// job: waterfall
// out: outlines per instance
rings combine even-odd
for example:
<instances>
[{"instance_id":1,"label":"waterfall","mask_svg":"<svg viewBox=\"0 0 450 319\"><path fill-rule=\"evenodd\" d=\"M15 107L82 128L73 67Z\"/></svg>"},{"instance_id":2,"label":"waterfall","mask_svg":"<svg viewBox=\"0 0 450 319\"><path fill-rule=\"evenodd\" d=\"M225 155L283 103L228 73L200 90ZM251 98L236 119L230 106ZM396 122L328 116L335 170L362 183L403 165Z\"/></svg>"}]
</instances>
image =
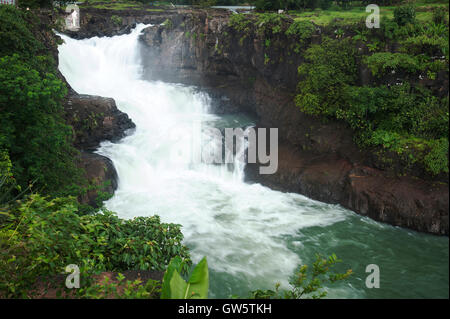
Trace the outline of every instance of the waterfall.
<instances>
[{"instance_id":1,"label":"waterfall","mask_svg":"<svg viewBox=\"0 0 450 319\"><path fill-rule=\"evenodd\" d=\"M232 169L227 165L210 165L194 160L192 155L208 147L216 147L207 132L220 121L221 117L208 113L210 100L207 94L199 92L196 88L181 85L146 81L141 78L141 64L139 36L145 25L139 24L130 34L112 37L75 40L63 35L64 44L59 46L59 68L70 84L79 93L97 95L114 98L119 109L129 115L136 125L135 131L117 143L103 142L97 152L113 160L119 178L118 189L113 197L105 203L107 208L118 213L123 219L158 214L162 221L181 224L185 238L184 243L190 248L194 262L198 262L203 256L207 256L211 274L211 296L225 297L230 293L237 293L259 288L272 288L277 281L286 286L288 280L305 256L314 256L312 249L322 250L326 253L325 244L332 253L337 246L335 236L347 237L350 230L338 230L351 223L340 223L340 228L335 232L332 225L349 219L362 230L371 232L388 227L362 218L338 206L321 203L297 194L278 192L258 184L247 184L243 182L243 162L235 162ZM315 235L306 237L302 235L301 230L317 229ZM347 287L338 296L344 296L355 290ZM385 243L380 243L380 249L385 249ZM311 240L318 241L311 244L304 244ZM322 236L328 236L326 241L321 241Z\"/></svg>"}]
</instances>

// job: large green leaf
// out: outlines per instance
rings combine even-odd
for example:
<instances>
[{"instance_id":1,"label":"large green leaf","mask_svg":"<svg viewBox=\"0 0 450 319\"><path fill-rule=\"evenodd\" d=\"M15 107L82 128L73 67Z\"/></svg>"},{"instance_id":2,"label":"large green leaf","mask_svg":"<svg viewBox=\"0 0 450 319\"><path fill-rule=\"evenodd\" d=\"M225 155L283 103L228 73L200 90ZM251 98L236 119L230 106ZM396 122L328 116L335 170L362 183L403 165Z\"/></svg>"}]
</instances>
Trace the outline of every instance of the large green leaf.
<instances>
[{"instance_id":1,"label":"large green leaf","mask_svg":"<svg viewBox=\"0 0 450 319\"><path fill-rule=\"evenodd\" d=\"M171 297L171 291L170 284L174 271L181 272L182 264L182 259L178 256L174 256L176 257L172 258L164 275L162 284L161 299L170 299Z\"/></svg>"},{"instance_id":2,"label":"large green leaf","mask_svg":"<svg viewBox=\"0 0 450 319\"><path fill-rule=\"evenodd\" d=\"M182 260L175 257L170 263L164 276L161 297L163 299L204 299L208 298L209 282L209 275L206 257L201 260L194 269L187 283L179 274L182 267Z\"/></svg>"},{"instance_id":3,"label":"large green leaf","mask_svg":"<svg viewBox=\"0 0 450 319\"><path fill-rule=\"evenodd\" d=\"M188 285L179 274L177 270L173 270L169 286L170 286L170 299L187 299L187 296L189 289Z\"/></svg>"},{"instance_id":4,"label":"large green leaf","mask_svg":"<svg viewBox=\"0 0 450 319\"><path fill-rule=\"evenodd\" d=\"M187 296L190 298L199 299L204 299L208 298L209 280L209 275L207 261L205 256L197 265L193 271L190 278L188 282L188 292Z\"/></svg>"}]
</instances>

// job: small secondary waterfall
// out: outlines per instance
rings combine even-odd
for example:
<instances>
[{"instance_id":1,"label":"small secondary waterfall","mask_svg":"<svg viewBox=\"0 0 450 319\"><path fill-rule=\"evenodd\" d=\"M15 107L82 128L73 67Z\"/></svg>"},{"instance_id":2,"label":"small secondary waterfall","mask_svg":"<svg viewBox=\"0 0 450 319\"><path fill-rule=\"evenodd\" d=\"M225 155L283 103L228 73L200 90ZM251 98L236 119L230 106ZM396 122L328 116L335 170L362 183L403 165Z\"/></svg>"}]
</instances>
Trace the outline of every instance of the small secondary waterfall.
<instances>
[{"instance_id":1,"label":"small secondary waterfall","mask_svg":"<svg viewBox=\"0 0 450 319\"><path fill-rule=\"evenodd\" d=\"M211 271L211 297L226 297L232 293L244 295L249 289L272 288L277 281L286 286L289 278L301 262L312 262L315 253L329 254L334 252L356 271L351 282L341 284L329 290L332 297L352 297L379 296L364 288L365 264L378 263L385 277L400 282L394 267L411 267L409 260L414 260L415 266L421 258L416 255L426 254L438 275L425 279L436 283L446 281L448 294L448 240L415 233L380 224L336 206L317 202L300 195L275 191L258 184L243 183L243 163L237 162L231 165L209 165L191 160L186 154L193 154L206 147L217 147L208 140L208 128L224 127L223 118L208 113L209 97L191 87L142 80L138 38L145 25L140 24L130 34L121 36L75 40L63 35L64 44L59 47L60 69L73 88L80 93L113 97L121 111L127 113L136 125L136 130L118 143L103 142L98 152L112 160L118 172L119 186L113 198L106 202L106 207L125 218L158 214L164 222L180 223L185 237L185 244L190 247L194 263L206 255ZM410 287L397 283L391 288L391 296L398 297L425 290L416 284ZM237 116L226 125L245 126L249 123ZM446 291L435 287L437 294ZM423 250L432 242L432 248ZM447 261L445 274L445 248Z\"/></svg>"}]
</instances>

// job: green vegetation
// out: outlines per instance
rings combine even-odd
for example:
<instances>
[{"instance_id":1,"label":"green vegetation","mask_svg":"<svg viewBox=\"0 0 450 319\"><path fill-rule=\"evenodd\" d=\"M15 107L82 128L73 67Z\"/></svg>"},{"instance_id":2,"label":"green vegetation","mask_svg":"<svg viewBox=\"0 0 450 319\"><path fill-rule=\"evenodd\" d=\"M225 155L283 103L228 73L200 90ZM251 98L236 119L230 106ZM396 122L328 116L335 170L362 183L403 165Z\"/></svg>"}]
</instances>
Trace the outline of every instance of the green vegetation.
<instances>
[{"instance_id":1,"label":"green vegetation","mask_svg":"<svg viewBox=\"0 0 450 319\"><path fill-rule=\"evenodd\" d=\"M90 286L93 275L106 271L145 270L164 270L173 256L180 256L183 262L179 271L185 273L190 265L189 254L186 247L182 245L183 236L178 225L161 223L158 216L140 217L130 220L119 219L115 214L106 210L92 215L80 215L75 198L56 198L50 200L36 194L8 206L8 211L0 211L0 295L7 297L30 297L35 283L44 281L51 283L53 278L64 270L67 265L76 264L81 268L81 286L86 288ZM84 295L85 290L77 288L77 294ZM52 287L62 289L63 287Z\"/></svg>"},{"instance_id":2,"label":"green vegetation","mask_svg":"<svg viewBox=\"0 0 450 319\"><path fill-rule=\"evenodd\" d=\"M235 14L231 16L229 20L228 25L233 28L239 32L248 33L251 31L252 23L251 19L249 19L246 15L242 14Z\"/></svg>"},{"instance_id":3,"label":"green vegetation","mask_svg":"<svg viewBox=\"0 0 450 319\"><path fill-rule=\"evenodd\" d=\"M409 23L414 23L416 16L416 12L414 6L409 5L407 6L399 6L394 9L394 19L396 23L400 26L403 26Z\"/></svg>"},{"instance_id":4,"label":"green vegetation","mask_svg":"<svg viewBox=\"0 0 450 319\"><path fill-rule=\"evenodd\" d=\"M252 299L292 299L311 298L315 299L327 297L327 292L323 290L323 284L332 284L346 279L352 274L352 270L348 269L345 273L334 272L331 271L338 263L343 262L334 254L333 254L327 258L324 258L319 255L316 255L316 260L312 265L312 270L306 265L302 265L296 273L291 281L290 280L291 289L286 291L280 291L279 284L276 285L275 290L256 290L251 292L250 297Z\"/></svg>"},{"instance_id":5,"label":"green vegetation","mask_svg":"<svg viewBox=\"0 0 450 319\"><path fill-rule=\"evenodd\" d=\"M280 290L280 284L276 284L275 290L257 290L250 292L249 299L294 299L311 298L315 299L327 297L327 293L324 289L324 285L332 284L346 279L352 274L352 270L348 269L343 274L332 270L338 263L342 262L334 253L327 258L323 258L321 255L316 255L316 261L312 264L311 268L307 265L301 265L290 282L291 286L289 290ZM161 295L161 299L204 299L208 298L209 283L209 275L206 257L201 260L194 268L187 282L180 276L180 272L183 268L184 262L180 257L174 257L171 261L166 271L162 282ZM241 297L233 295L233 300Z\"/></svg>"},{"instance_id":6,"label":"green vegetation","mask_svg":"<svg viewBox=\"0 0 450 319\"><path fill-rule=\"evenodd\" d=\"M173 23L170 19L166 19L162 24L165 28L170 29L174 28L173 27Z\"/></svg>"},{"instance_id":7,"label":"green vegetation","mask_svg":"<svg viewBox=\"0 0 450 319\"><path fill-rule=\"evenodd\" d=\"M92 0L88 1L80 1L80 8L86 7L100 9L119 11L122 10L135 10L153 12L163 12L165 7L170 6L170 2L152 1L142 1L120 0L116 1L100 0Z\"/></svg>"},{"instance_id":8,"label":"green vegetation","mask_svg":"<svg viewBox=\"0 0 450 319\"><path fill-rule=\"evenodd\" d=\"M122 18L116 15L112 15L114 16L110 16L112 17L110 18L113 23L117 26L123 25L122 24Z\"/></svg>"},{"instance_id":9,"label":"green vegetation","mask_svg":"<svg viewBox=\"0 0 450 319\"><path fill-rule=\"evenodd\" d=\"M418 71L424 70L424 67L417 58L404 53L379 52L365 58L365 62L372 72L373 75L380 77L387 74L397 70L402 70L410 73L414 73Z\"/></svg>"},{"instance_id":10,"label":"green vegetation","mask_svg":"<svg viewBox=\"0 0 450 319\"><path fill-rule=\"evenodd\" d=\"M395 157L406 163L407 168L419 163L431 174L448 173L448 98L436 96L434 92L420 84L419 79L425 77L435 81L439 72L448 71L448 25L437 25L433 22L414 25L407 22L399 26L395 20L383 20L381 28L368 30L356 23L353 27L358 34L352 38L324 38L322 44L314 45L307 49L304 55L307 62L299 67L300 80L296 103L304 113L343 120L355 131L355 139L361 147L381 146L383 151L376 153L387 163L389 159ZM375 78L371 86L357 86L358 65L366 66ZM353 41L367 42L369 54L361 56L357 53ZM379 47L389 47L385 44L394 42L401 43L400 52L380 51ZM409 8L405 11L408 18L413 16ZM402 21L408 20L403 16Z\"/></svg>"},{"instance_id":11,"label":"green vegetation","mask_svg":"<svg viewBox=\"0 0 450 319\"><path fill-rule=\"evenodd\" d=\"M82 173L76 167L74 160L77 152L71 145L72 137L71 128L64 123L62 101L67 92L65 85L57 76L56 64L52 57L41 42L37 40L31 30L38 22L31 12L17 10L10 6L0 6L0 40L1 44L0 53L0 150L7 155L12 164L12 173L19 188L27 188L30 184L34 184L35 188L47 194L66 194L70 193L74 185L82 182Z\"/></svg>"},{"instance_id":12,"label":"green vegetation","mask_svg":"<svg viewBox=\"0 0 450 319\"><path fill-rule=\"evenodd\" d=\"M307 61L312 61L312 63L304 63L299 68L299 74L304 79L299 85L299 93L296 99L296 103L300 106L302 111L309 114L330 116L335 115L339 105L345 105L346 98L344 90L345 86L354 83L357 78L357 66L355 58L356 50L352 44L351 39L335 40L326 37L320 45L314 45L305 51L305 57Z\"/></svg>"},{"instance_id":13,"label":"green vegetation","mask_svg":"<svg viewBox=\"0 0 450 319\"><path fill-rule=\"evenodd\" d=\"M300 41L304 42L305 40L309 40L315 31L315 27L314 26L311 22L307 21L294 21L289 27L286 32L287 37L288 36L292 36L297 37Z\"/></svg>"}]
</instances>

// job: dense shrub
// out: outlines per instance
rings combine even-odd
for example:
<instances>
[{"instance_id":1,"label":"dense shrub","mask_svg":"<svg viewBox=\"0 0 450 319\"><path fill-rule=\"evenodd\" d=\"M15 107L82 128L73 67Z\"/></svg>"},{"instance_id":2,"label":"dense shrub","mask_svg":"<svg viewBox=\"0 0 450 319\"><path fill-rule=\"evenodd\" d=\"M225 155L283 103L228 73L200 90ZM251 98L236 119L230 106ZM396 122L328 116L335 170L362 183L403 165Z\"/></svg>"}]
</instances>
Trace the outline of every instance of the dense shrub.
<instances>
[{"instance_id":1,"label":"dense shrub","mask_svg":"<svg viewBox=\"0 0 450 319\"><path fill-rule=\"evenodd\" d=\"M431 37L424 35L420 35L415 37L410 37L405 40L401 42L403 46L403 50L411 54L421 55L425 54L429 57L436 56L445 56L448 60L449 52L448 34L446 38L444 35L438 35Z\"/></svg>"},{"instance_id":2,"label":"dense shrub","mask_svg":"<svg viewBox=\"0 0 450 319\"><path fill-rule=\"evenodd\" d=\"M419 61L414 57L410 55L401 53L381 52L373 54L365 59L365 63L369 68L374 76L380 77L384 75L393 71L403 71L413 73L424 69L424 65L421 65Z\"/></svg>"},{"instance_id":3,"label":"dense shrub","mask_svg":"<svg viewBox=\"0 0 450 319\"><path fill-rule=\"evenodd\" d=\"M286 35L291 36L297 37L299 39L303 42L311 38L315 31L315 27L314 26L311 22L307 21L294 21L289 27L286 32Z\"/></svg>"},{"instance_id":4,"label":"dense shrub","mask_svg":"<svg viewBox=\"0 0 450 319\"><path fill-rule=\"evenodd\" d=\"M30 28L38 29L36 19L31 12L18 10L10 6L0 6L0 40L2 44L0 48L0 149L7 151L12 163L12 172L19 186L25 188L31 183L35 183L36 187L46 194L61 194L70 192L74 184L80 184L83 178L81 171L77 169L74 160L77 151L72 147L72 129L64 123L62 101L67 92L65 85L57 76L56 63L44 46L34 35Z\"/></svg>"},{"instance_id":5,"label":"dense shrub","mask_svg":"<svg viewBox=\"0 0 450 319\"><path fill-rule=\"evenodd\" d=\"M233 14L230 18L228 24L229 26L239 32L248 33L250 32L252 25L252 20L245 15L243 14Z\"/></svg>"},{"instance_id":6,"label":"dense shrub","mask_svg":"<svg viewBox=\"0 0 450 319\"><path fill-rule=\"evenodd\" d=\"M394 9L394 19L397 24L401 26L405 25L409 23L414 23L416 15L416 12L414 6L410 5L406 6L399 6Z\"/></svg>"},{"instance_id":7,"label":"dense shrub","mask_svg":"<svg viewBox=\"0 0 450 319\"><path fill-rule=\"evenodd\" d=\"M282 33L283 29L283 22L287 21L284 15L280 15L275 13L265 13L257 16L257 20L256 22L257 28L257 32L261 35L268 34L266 35Z\"/></svg>"},{"instance_id":8,"label":"dense shrub","mask_svg":"<svg viewBox=\"0 0 450 319\"><path fill-rule=\"evenodd\" d=\"M0 295L10 297L24 297L28 295L37 281L47 281L64 271L65 267L70 264L79 265L81 272L82 286L86 287L91 275L104 271L122 271L130 269L143 270L164 270L171 258L178 255L187 260L186 271L190 261L187 249L182 243L183 236L180 231L180 225L161 223L158 216L136 218L131 220L122 220L113 213L106 211L92 215L79 216L76 200L72 198L59 198L48 200L38 195L31 195L29 199L20 201L2 212L0 223Z\"/></svg>"},{"instance_id":9,"label":"dense shrub","mask_svg":"<svg viewBox=\"0 0 450 319\"><path fill-rule=\"evenodd\" d=\"M51 73L41 74L17 55L0 57L0 148L7 149L12 162L14 175L20 185L25 186L36 180L36 185L48 193L59 191L72 182L77 181L79 174L73 160L75 151L71 145L72 132L70 127L65 125L62 115L63 110L61 103L66 93L65 85ZM38 64L41 59L36 56L31 64Z\"/></svg>"},{"instance_id":10,"label":"dense shrub","mask_svg":"<svg viewBox=\"0 0 450 319\"><path fill-rule=\"evenodd\" d=\"M434 175L448 171L448 99L435 97L430 90L416 86L412 86L406 81L400 81L397 85L357 86L356 79L358 58L351 44L346 39L342 40L325 39L321 45L313 45L305 53L306 62L299 67L300 80L296 99L296 103L304 113L343 120L355 131L355 140L361 147L378 146L396 154L410 165L418 162L429 172ZM379 52L363 59L374 75L380 77L393 71L399 71L415 74L426 71L430 74L449 67L448 63L441 60L433 60L426 55L413 56L406 53Z\"/></svg>"},{"instance_id":11,"label":"dense shrub","mask_svg":"<svg viewBox=\"0 0 450 319\"><path fill-rule=\"evenodd\" d=\"M303 63L299 68L299 73L302 79L298 86L299 93L296 98L296 102L301 110L309 114L331 116L335 116L336 112L345 102L344 92L343 90L346 85L351 85L356 81L357 69L355 57L356 51L349 39L338 41L326 38L321 45L312 45L305 53L305 59L311 63Z\"/></svg>"},{"instance_id":12,"label":"dense shrub","mask_svg":"<svg viewBox=\"0 0 450 319\"><path fill-rule=\"evenodd\" d=\"M252 299L295 299L310 298L317 299L327 297L327 291L322 287L326 284L332 284L346 279L352 274L352 270L348 269L344 272L341 273L333 269L338 263L343 262L334 254L326 258L316 254L316 261L310 266L306 265L301 265L290 282L290 290L280 291L280 284L275 285L275 290L256 290L251 292L249 298Z\"/></svg>"},{"instance_id":13,"label":"dense shrub","mask_svg":"<svg viewBox=\"0 0 450 319\"><path fill-rule=\"evenodd\" d=\"M28 27L32 14L28 11L24 11L18 10L11 6L0 6L0 56L9 55L16 53L25 58L27 58L35 55L44 48L43 44L36 39Z\"/></svg>"}]
</instances>

